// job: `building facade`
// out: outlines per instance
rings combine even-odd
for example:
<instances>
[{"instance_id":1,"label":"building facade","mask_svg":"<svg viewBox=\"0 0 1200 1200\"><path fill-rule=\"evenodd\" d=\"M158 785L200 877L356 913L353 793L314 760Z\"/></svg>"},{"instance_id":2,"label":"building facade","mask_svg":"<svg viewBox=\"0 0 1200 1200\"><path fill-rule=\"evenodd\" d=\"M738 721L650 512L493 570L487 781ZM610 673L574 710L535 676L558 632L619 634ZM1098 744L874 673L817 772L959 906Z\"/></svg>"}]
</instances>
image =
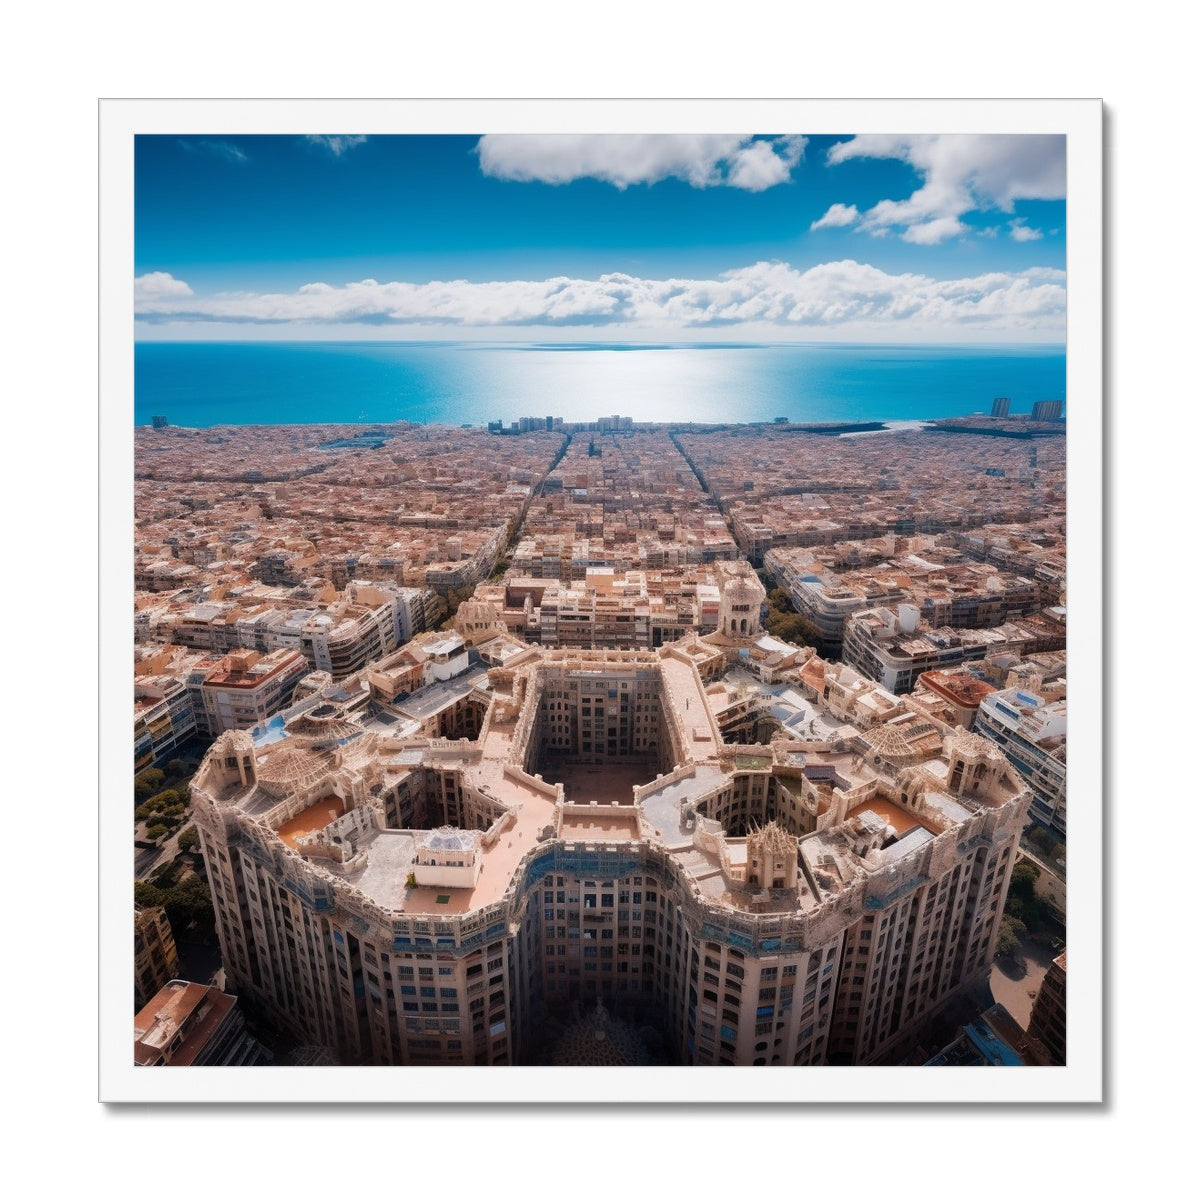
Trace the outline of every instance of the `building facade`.
<instances>
[{"instance_id":1,"label":"building facade","mask_svg":"<svg viewBox=\"0 0 1200 1200\"><path fill-rule=\"evenodd\" d=\"M793 692L812 711L764 745L726 739L721 718L734 670L739 698L752 692L761 587L732 587L721 606L721 632L651 651L547 651L496 638L474 649L493 665L470 688L484 703L475 735L451 739L414 732L369 685L308 698L265 733L230 732L215 743L192 787L229 984L302 1042L326 1046L340 1062L508 1064L535 1061L544 1014L599 1002L643 1010L661 1023L674 1062L776 1065L886 1062L942 1004L986 979L1029 796L992 742L960 730L942 738L904 712L897 722L862 729Z\"/></svg>"},{"instance_id":2,"label":"building facade","mask_svg":"<svg viewBox=\"0 0 1200 1200\"><path fill-rule=\"evenodd\" d=\"M290 704L296 685L310 670L307 660L294 650L277 650L263 656L255 651L238 650L227 655L204 672L199 688L204 730L210 737L231 729L247 729L260 724L273 714Z\"/></svg>"},{"instance_id":3,"label":"building facade","mask_svg":"<svg viewBox=\"0 0 1200 1200\"><path fill-rule=\"evenodd\" d=\"M965 629L928 624L915 604L901 604L864 610L847 617L842 658L862 674L883 684L887 689L900 695L913 690L923 672L938 671L944 672L1006 652L1019 656L1061 649L1065 646L1065 624L1049 619L1046 613L1011 620L991 628Z\"/></svg>"},{"instance_id":4,"label":"building facade","mask_svg":"<svg viewBox=\"0 0 1200 1200\"><path fill-rule=\"evenodd\" d=\"M1041 1042L1054 1065L1065 1065L1067 1060L1066 993L1066 954L1065 949L1050 965L1037 995L1029 1022L1029 1035Z\"/></svg>"},{"instance_id":5,"label":"building facade","mask_svg":"<svg viewBox=\"0 0 1200 1200\"><path fill-rule=\"evenodd\" d=\"M162 907L135 907L134 934L135 1011L142 1009L159 990L175 977L179 964L179 957L167 915Z\"/></svg>"},{"instance_id":6,"label":"building facade","mask_svg":"<svg viewBox=\"0 0 1200 1200\"><path fill-rule=\"evenodd\" d=\"M1034 821L1066 837L1066 699L1049 701L1036 692L1012 687L986 695L979 705L976 723L979 732L997 743L1013 766L1025 780L1032 793L1030 816Z\"/></svg>"}]
</instances>

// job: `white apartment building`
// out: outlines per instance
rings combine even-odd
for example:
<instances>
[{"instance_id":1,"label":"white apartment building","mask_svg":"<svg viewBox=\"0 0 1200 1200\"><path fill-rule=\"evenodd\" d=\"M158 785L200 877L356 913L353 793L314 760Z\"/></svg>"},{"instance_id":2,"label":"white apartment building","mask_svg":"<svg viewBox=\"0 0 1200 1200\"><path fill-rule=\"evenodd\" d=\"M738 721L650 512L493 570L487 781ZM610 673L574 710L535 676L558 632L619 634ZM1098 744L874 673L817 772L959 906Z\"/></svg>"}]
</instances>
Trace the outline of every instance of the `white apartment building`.
<instances>
[{"instance_id":1,"label":"white apartment building","mask_svg":"<svg viewBox=\"0 0 1200 1200\"><path fill-rule=\"evenodd\" d=\"M977 731L996 742L1032 791L1029 816L1040 824L1066 837L1066 699L1049 701L1034 691L1013 687L988 694L980 703L975 725Z\"/></svg>"},{"instance_id":2,"label":"white apartment building","mask_svg":"<svg viewBox=\"0 0 1200 1200\"><path fill-rule=\"evenodd\" d=\"M296 685L310 670L306 660L294 650L278 650L264 656L255 651L240 650L230 654L204 672L199 688L205 723L210 737L230 729L248 729L260 724L290 704Z\"/></svg>"}]
</instances>

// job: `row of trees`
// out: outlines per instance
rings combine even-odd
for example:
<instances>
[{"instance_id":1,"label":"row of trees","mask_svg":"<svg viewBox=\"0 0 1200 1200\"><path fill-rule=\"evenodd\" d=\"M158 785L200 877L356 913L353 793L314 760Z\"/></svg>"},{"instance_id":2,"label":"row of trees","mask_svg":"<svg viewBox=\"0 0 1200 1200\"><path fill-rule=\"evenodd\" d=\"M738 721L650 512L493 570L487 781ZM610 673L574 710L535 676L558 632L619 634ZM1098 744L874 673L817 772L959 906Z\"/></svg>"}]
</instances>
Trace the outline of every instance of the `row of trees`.
<instances>
[{"instance_id":1,"label":"row of trees","mask_svg":"<svg viewBox=\"0 0 1200 1200\"><path fill-rule=\"evenodd\" d=\"M185 760L177 758L169 761L164 769L151 767L138 772L134 779L135 822L145 822L146 836L152 840L158 840L171 834L187 820L190 800L189 787L194 768Z\"/></svg>"},{"instance_id":2,"label":"row of trees","mask_svg":"<svg viewBox=\"0 0 1200 1200\"><path fill-rule=\"evenodd\" d=\"M139 803L166 787L186 789L193 773L195 764L182 758L173 758L166 763L165 768L146 767L134 776L134 791L135 803Z\"/></svg>"},{"instance_id":3,"label":"row of trees","mask_svg":"<svg viewBox=\"0 0 1200 1200\"><path fill-rule=\"evenodd\" d=\"M135 820L146 822L146 836L154 840L173 832L186 820L188 804L186 796L181 796L175 789L167 789L155 795L135 809Z\"/></svg>"}]
</instances>

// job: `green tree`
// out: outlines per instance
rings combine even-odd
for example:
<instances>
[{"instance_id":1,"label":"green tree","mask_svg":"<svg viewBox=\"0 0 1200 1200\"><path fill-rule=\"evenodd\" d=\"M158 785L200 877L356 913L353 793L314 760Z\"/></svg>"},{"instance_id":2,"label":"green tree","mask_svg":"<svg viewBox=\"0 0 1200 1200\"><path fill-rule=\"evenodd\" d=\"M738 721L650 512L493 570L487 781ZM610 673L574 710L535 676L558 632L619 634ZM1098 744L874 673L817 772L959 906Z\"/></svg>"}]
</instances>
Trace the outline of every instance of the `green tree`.
<instances>
[{"instance_id":1,"label":"green tree","mask_svg":"<svg viewBox=\"0 0 1200 1200\"><path fill-rule=\"evenodd\" d=\"M1023 923L1031 933L1038 933L1054 920L1049 906L1036 895L1035 885L1040 873L1034 865L1026 860L1015 865L1012 873L1009 890L1005 905L1005 914Z\"/></svg>"},{"instance_id":2,"label":"green tree","mask_svg":"<svg viewBox=\"0 0 1200 1200\"><path fill-rule=\"evenodd\" d=\"M1006 914L1001 921L996 947L996 954L1001 957L1010 957L1014 955L1028 935L1027 927L1019 920Z\"/></svg>"},{"instance_id":3,"label":"green tree","mask_svg":"<svg viewBox=\"0 0 1200 1200\"><path fill-rule=\"evenodd\" d=\"M1027 861L1020 861L1013 869L1010 881L1009 896L1024 901L1030 901L1035 899L1035 886L1040 873L1034 865Z\"/></svg>"},{"instance_id":4,"label":"green tree","mask_svg":"<svg viewBox=\"0 0 1200 1200\"><path fill-rule=\"evenodd\" d=\"M161 788L166 779L164 772L157 768L147 768L135 776L134 783L135 800L144 800Z\"/></svg>"},{"instance_id":5,"label":"green tree","mask_svg":"<svg viewBox=\"0 0 1200 1200\"><path fill-rule=\"evenodd\" d=\"M1057 859L1065 857L1065 845L1041 826L1034 825L1028 832L1028 840L1033 847L1044 859L1053 864Z\"/></svg>"},{"instance_id":6,"label":"green tree","mask_svg":"<svg viewBox=\"0 0 1200 1200\"><path fill-rule=\"evenodd\" d=\"M195 849L199 846L199 835L194 825L190 825L180 833L177 843L181 852L189 852Z\"/></svg>"},{"instance_id":7,"label":"green tree","mask_svg":"<svg viewBox=\"0 0 1200 1200\"><path fill-rule=\"evenodd\" d=\"M157 823L147 828L146 833L148 838L156 841L167 834L169 831L167 826L161 823Z\"/></svg>"},{"instance_id":8,"label":"green tree","mask_svg":"<svg viewBox=\"0 0 1200 1200\"><path fill-rule=\"evenodd\" d=\"M215 916L208 884L196 874L189 874L167 892L163 903L174 932L178 935L193 926L198 936L209 936L215 928Z\"/></svg>"},{"instance_id":9,"label":"green tree","mask_svg":"<svg viewBox=\"0 0 1200 1200\"><path fill-rule=\"evenodd\" d=\"M160 812L167 811L170 807L182 804L184 800L175 789L165 789L150 797L147 803L151 810Z\"/></svg>"}]
</instances>

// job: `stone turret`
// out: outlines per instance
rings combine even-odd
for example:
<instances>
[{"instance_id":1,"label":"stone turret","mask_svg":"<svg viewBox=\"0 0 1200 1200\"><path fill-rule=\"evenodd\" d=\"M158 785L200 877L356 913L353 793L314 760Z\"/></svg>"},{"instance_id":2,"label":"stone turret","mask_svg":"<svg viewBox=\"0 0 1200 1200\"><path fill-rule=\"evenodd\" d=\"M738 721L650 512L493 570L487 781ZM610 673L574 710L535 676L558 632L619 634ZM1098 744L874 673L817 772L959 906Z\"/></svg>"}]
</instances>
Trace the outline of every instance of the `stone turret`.
<instances>
[{"instance_id":1,"label":"stone turret","mask_svg":"<svg viewBox=\"0 0 1200 1200\"><path fill-rule=\"evenodd\" d=\"M724 637L754 639L762 633L760 621L761 606L766 593L757 577L741 575L729 580L722 589L718 618L718 630Z\"/></svg>"},{"instance_id":2,"label":"stone turret","mask_svg":"<svg viewBox=\"0 0 1200 1200\"><path fill-rule=\"evenodd\" d=\"M985 797L993 793L999 779L1005 773L1007 764L1003 753L995 743L979 735L959 730L945 740L945 753L949 763L949 789L952 794Z\"/></svg>"},{"instance_id":3,"label":"stone turret","mask_svg":"<svg viewBox=\"0 0 1200 1200\"><path fill-rule=\"evenodd\" d=\"M253 788L257 781L253 738L247 731L231 730L220 735L210 751L207 760L217 793L236 784L243 788Z\"/></svg>"},{"instance_id":4,"label":"stone turret","mask_svg":"<svg viewBox=\"0 0 1200 1200\"><path fill-rule=\"evenodd\" d=\"M798 844L796 838L789 834L775 820L747 834L747 885L752 888L775 888L796 889L798 880Z\"/></svg>"}]
</instances>

